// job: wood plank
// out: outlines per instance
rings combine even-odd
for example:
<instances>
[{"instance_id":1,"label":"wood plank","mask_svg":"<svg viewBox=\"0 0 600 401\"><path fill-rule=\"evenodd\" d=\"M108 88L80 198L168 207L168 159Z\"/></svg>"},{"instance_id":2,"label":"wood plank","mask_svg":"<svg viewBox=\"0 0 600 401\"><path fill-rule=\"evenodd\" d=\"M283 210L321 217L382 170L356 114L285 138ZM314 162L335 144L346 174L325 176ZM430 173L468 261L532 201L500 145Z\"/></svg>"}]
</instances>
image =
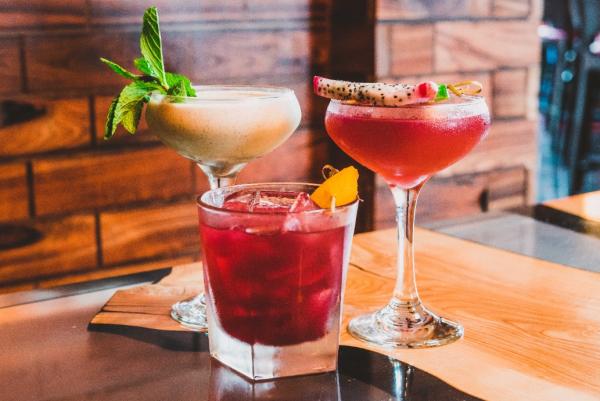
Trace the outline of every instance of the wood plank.
<instances>
[{"instance_id":1,"label":"wood plank","mask_svg":"<svg viewBox=\"0 0 600 401\"><path fill-rule=\"evenodd\" d=\"M390 73L394 75L428 74L433 71L433 56L434 48L433 44L434 32L433 25L429 24L417 25L408 25L398 24L391 27L390 54L391 62Z\"/></svg>"},{"instance_id":2,"label":"wood plank","mask_svg":"<svg viewBox=\"0 0 600 401\"><path fill-rule=\"evenodd\" d=\"M505 121L497 120L492 123L488 136L468 155L462 160L439 173L440 176L448 176L454 174L484 171L522 165L532 172L536 170L537 150L537 121L525 120L509 120Z\"/></svg>"},{"instance_id":3,"label":"wood plank","mask_svg":"<svg viewBox=\"0 0 600 401\"><path fill-rule=\"evenodd\" d=\"M40 159L33 162L36 211L40 215L61 213L120 205L127 203L156 199L169 199L177 196L191 193L193 180L191 163L170 149L160 147L115 153L81 154L76 156L61 158Z\"/></svg>"},{"instance_id":4,"label":"wood plank","mask_svg":"<svg viewBox=\"0 0 600 401\"><path fill-rule=\"evenodd\" d=\"M443 316L459 321L465 328L465 338L455 343L437 348L394 350L371 346L354 339L343 330L340 343L369 349L402 360L430 373L463 391L486 400L561 401L566 399L595 400L600 392L600 377L596 368L600 360L600 284L595 274L492 248L422 229L416 229L417 280L425 303ZM168 315L171 303L195 293L203 284L200 263L176 268L157 285L149 285L118 291L92 322L96 324L122 324L166 330L186 330L172 321ZM378 231L355 236L345 294L343 328L351 317L378 308L388 301L394 285L395 236L393 231Z\"/></svg>"},{"instance_id":5,"label":"wood plank","mask_svg":"<svg viewBox=\"0 0 600 401\"><path fill-rule=\"evenodd\" d=\"M25 2L15 1L4 1L3 6L0 10L0 29L5 30L16 30L25 29L46 30L50 28L71 28L76 27L83 28L87 22L86 15L86 0L29 0Z\"/></svg>"},{"instance_id":6,"label":"wood plank","mask_svg":"<svg viewBox=\"0 0 600 401\"><path fill-rule=\"evenodd\" d=\"M377 13L377 20L382 21L432 20L456 19L461 18L482 18L490 15L491 4L493 0L463 0L447 1L425 0L382 0L378 2Z\"/></svg>"},{"instance_id":7,"label":"wood plank","mask_svg":"<svg viewBox=\"0 0 600 401\"><path fill-rule=\"evenodd\" d=\"M162 258L171 258L187 255L193 256L199 254L198 220L197 207L194 199L187 199L173 204L113 212L104 212L100 214L101 240L103 261L104 265L117 265L138 260Z\"/></svg>"},{"instance_id":8,"label":"wood plank","mask_svg":"<svg viewBox=\"0 0 600 401\"><path fill-rule=\"evenodd\" d=\"M182 31L167 31L163 33L164 47L169 50L165 56L167 69L186 73L194 82L217 83L221 80L301 74L308 75L312 67L323 63L327 55L318 45L324 41L324 33L319 31L312 32L302 29L253 31L239 30L217 31L207 28ZM27 61L28 86L32 92L59 90L83 90L108 95L119 89L126 82L97 60L101 56L111 59L131 68L131 59L123 59L124 55L138 54L139 32L106 32L74 36L48 35L41 37L26 37L25 50ZM85 80L81 76L81 71L85 71Z\"/></svg>"},{"instance_id":9,"label":"wood plank","mask_svg":"<svg viewBox=\"0 0 600 401\"><path fill-rule=\"evenodd\" d=\"M0 101L0 108L4 113L4 121L0 125L0 157L44 152L62 149L69 149L90 145L90 123L88 98L58 99L46 99L38 97L17 97Z\"/></svg>"},{"instance_id":10,"label":"wood plank","mask_svg":"<svg viewBox=\"0 0 600 401\"><path fill-rule=\"evenodd\" d=\"M531 0L494 0L492 8L492 15L499 17L524 18L529 16L530 11L531 7Z\"/></svg>"},{"instance_id":11,"label":"wood plank","mask_svg":"<svg viewBox=\"0 0 600 401\"><path fill-rule=\"evenodd\" d=\"M0 251L0 283L3 285L25 280L31 281L39 278L92 269L96 267L96 245L94 215L75 215L60 219L44 220L39 220L28 226L40 233L40 238L32 244Z\"/></svg>"},{"instance_id":12,"label":"wood plank","mask_svg":"<svg viewBox=\"0 0 600 401\"><path fill-rule=\"evenodd\" d=\"M436 72L475 71L495 69L501 67L518 67L536 64L539 59L539 40L537 34L537 25L524 21L487 21L483 22L445 22L437 23L435 27L434 66Z\"/></svg>"},{"instance_id":13,"label":"wood plank","mask_svg":"<svg viewBox=\"0 0 600 401\"><path fill-rule=\"evenodd\" d=\"M0 165L0 221L7 221L16 220L28 217L29 211L28 191L26 171L26 166L21 163L8 164Z\"/></svg>"},{"instance_id":14,"label":"wood plank","mask_svg":"<svg viewBox=\"0 0 600 401\"><path fill-rule=\"evenodd\" d=\"M499 70L494 72L493 77L493 86L494 90L493 103L494 116L503 118L520 117L525 117L527 110L528 88L528 74L527 69L511 69L509 70Z\"/></svg>"},{"instance_id":15,"label":"wood plank","mask_svg":"<svg viewBox=\"0 0 600 401\"><path fill-rule=\"evenodd\" d=\"M22 62L20 53L19 42L16 38L4 38L0 40L0 93L13 94L21 91L22 87L21 65ZM1 17L0 20L4 20Z\"/></svg>"},{"instance_id":16,"label":"wood plank","mask_svg":"<svg viewBox=\"0 0 600 401\"><path fill-rule=\"evenodd\" d=\"M259 159L252 161L241 173L239 177L239 183L252 182L279 182L283 181L304 182L322 182L321 170L322 166L327 163L327 147L326 134L320 130L303 129L296 132L282 145L274 151Z\"/></svg>"},{"instance_id":17,"label":"wood plank","mask_svg":"<svg viewBox=\"0 0 600 401\"><path fill-rule=\"evenodd\" d=\"M309 19L326 18L329 8L329 0L255 0L250 1L238 0L230 0L226 2L218 0L205 0L201 2L192 2L184 0L157 0L152 3L158 7L162 24L204 21L247 21L289 19ZM138 24L147 5L139 1L99 0L90 0L90 11L92 24Z\"/></svg>"},{"instance_id":18,"label":"wood plank","mask_svg":"<svg viewBox=\"0 0 600 401\"><path fill-rule=\"evenodd\" d=\"M526 202L527 175L525 170L521 167L497 170L472 174L465 174L448 177L435 177L425 185L419 197L416 222L422 224L439 220L449 219L474 215L486 210L523 206ZM395 227L395 209L391 193L384 180L378 177L375 214L377 229Z\"/></svg>"},{"instance_id":19,"label":"wood plank","mask_svg":"<svg viewBox=\"0 0 600 401\"><path fill-rule=\"evenodd\" d=\"M591 221L600 222L600 191L596 191L567 197L544 202L544 205L575 215Z\"/></svg>"}]
</instances>

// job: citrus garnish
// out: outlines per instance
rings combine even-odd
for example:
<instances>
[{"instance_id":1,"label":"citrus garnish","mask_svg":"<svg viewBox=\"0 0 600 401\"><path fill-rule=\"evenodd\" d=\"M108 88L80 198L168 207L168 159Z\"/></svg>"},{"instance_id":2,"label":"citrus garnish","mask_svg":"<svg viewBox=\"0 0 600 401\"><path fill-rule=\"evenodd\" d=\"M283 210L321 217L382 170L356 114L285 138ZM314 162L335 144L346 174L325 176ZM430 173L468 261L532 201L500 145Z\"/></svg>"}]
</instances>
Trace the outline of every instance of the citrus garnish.
<instances>
[{"instance_id":1,"label":"citrus garnish","mask_svg":"<svg viewBox=\"0 0 600 401\"><path fill-rule=\"evenodd\" d=\"M353 166L349 166L331 175L312 193L310 197L312 201L322 208L328 208L336 206L342 206L350 203L356 200L358 196L358 178L359 174L357 169ZM333 167L326 165L323 170L329 172L336 171Z\"/></svg>"}]
</instances>

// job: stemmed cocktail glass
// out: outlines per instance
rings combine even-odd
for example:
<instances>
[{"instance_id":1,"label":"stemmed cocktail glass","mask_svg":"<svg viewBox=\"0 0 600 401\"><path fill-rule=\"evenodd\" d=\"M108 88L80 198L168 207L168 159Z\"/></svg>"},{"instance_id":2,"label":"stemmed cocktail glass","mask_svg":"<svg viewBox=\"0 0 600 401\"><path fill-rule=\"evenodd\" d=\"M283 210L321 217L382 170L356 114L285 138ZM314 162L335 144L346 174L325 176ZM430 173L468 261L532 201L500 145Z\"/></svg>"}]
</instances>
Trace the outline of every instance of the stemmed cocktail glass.
<instances>
[{"instance_id":1,"label":"stemmed cocktail glass","mask_svg":"<svg viewBox=\"0 0 600 401\"><path fill-rule=\"evenodd\" d=\"M271 151L281 144L292 134L299 124L301 116L300 107L293 91L286 88L243 86L196 86L197 97L187 97L153 94L148 104L146 115L146 119L151 130L167 145L183 156L194 161L207 176L211 189L233 185L237 176L247 163ZM187 327L194 329L206 329L206 320L204 296L200 294L192 299L173 304L171 314L174 319Z\"/></svg>"},{"instance_id":2,"label":"stemmed cocktail glass","mask_svg":"<svg viewBox=\"0 0 600 401\"><path fill-rule=\"evenodd\" d=\"M413 232L417 197L425 182L435 173L449 166L464 157L487 133L490 122L489 111L482 96L453 96L446 102L418 104L395 107L371 106L332 100L327 110L325 121L327 132L339 147L363 165L381 175L389 185L395 201L398 233L397 258L397 279L392 299L385 307L373 313L357 317L350 322L349 331L355 337L381 346L414 348L436 346L451 342L463 336L463 329L459 324L437 316L423 305L418 294L415 279L413 248Z\"/></svg>"}]
</instances>

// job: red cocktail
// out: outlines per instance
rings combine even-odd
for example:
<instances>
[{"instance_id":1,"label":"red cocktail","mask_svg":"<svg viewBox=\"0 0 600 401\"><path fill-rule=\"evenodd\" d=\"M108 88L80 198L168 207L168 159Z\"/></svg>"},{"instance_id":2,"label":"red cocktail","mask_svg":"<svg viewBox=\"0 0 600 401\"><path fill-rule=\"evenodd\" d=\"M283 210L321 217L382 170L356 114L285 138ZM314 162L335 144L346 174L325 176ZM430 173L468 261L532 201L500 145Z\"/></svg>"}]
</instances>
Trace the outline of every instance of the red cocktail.
<instances>
[{"instance_id":1,"label":"red cocktail","mask_svg":"<svg viewBox=\"0 0 600 401\"><path fill-rule=\"evenodd\" d=\"M490 123L489 111L482 96L453 96L442 102L432 102L438 88L436 84L426 83L417 86L351 83L323 79L315 77L315 91L322 96L344 99L331 101L327 110L325 121L327 131L336 144L352 157L370 169L380 174L388 183L395 200L398 226L397 281L392 299L386 306L377 312L357 317L350 322L349 330L352 335L367 342L389 347L431 347L451 342L461 337L464 331L459 324L440 317L426 309L419 297L415 282L413 248L413 232L416 202L419 191L428 178L462 158L487 134ZM424 98L413 101L417 95Z\"/></svg>"},{"instance_id":2,"label":"red cocktail","mask_svg":"<svg viewBox=\"0 0 600 401\"><path fill-rule=\"evenodd\" d=\"M199 205L201 239L204 251L204 270L207 295L211 354L222 362L254 379L264 379L325 371L335 369L339 331L342 290L354 226L356 203L333 210L319 208L311 202L307 193L314 191L314 186L302 184L256 184L235 186L208 192L201 197Z\"/></svg>"},{"instance_id":3,"label":"red cocktail","mask_svg":"<svg viewBox=\"0 0 600 401\"><path fill-rule=\"evenodd\" d=\"M434 105L415 105L393 108L350 105L345 105L339 102L331 102L325 120L327 131L337 145L359 162L382 176L388 183L407 188L416 186L435 173L451 165L465 156L483 137L487 132L490 122L489 114L483 101L465 97L456 99L452 102Z\"/></svg>"}]
</instances>

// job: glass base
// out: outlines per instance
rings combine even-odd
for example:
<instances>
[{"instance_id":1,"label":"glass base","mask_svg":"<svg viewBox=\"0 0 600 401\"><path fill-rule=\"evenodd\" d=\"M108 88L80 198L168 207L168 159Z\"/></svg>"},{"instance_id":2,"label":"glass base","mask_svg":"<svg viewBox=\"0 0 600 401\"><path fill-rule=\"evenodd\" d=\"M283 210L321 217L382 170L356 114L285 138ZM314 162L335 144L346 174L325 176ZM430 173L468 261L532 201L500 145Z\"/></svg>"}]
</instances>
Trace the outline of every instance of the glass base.
<instances>
[{"instance_id":1,"label":"glass base","mask_svg":"<svg viewBox=\"0 0 600 401\"><path fill-rule=\"evenodd\" d=\"M193 298L183 301L178 302L172 305L171 313L171 317L185 327L197 331L203 331L207 330L206 308L205 297L204 293Z\"/></svg>"},{"instance_id":2,"label":"glass base","mask_svg":"<svg viewBox=\"0 0 600 401\"><path fill-rule=\"evenodd\" d=\"M351 320L348 327L349 333L360 340L373 344L389 348L425 348L439 346L453 342L463 337L463 330L462 325L440 317L429 311L420 302L410 303L404 303L393 299L386 307L374 313L360 316Z\"/></svg>"}]
</instances>

